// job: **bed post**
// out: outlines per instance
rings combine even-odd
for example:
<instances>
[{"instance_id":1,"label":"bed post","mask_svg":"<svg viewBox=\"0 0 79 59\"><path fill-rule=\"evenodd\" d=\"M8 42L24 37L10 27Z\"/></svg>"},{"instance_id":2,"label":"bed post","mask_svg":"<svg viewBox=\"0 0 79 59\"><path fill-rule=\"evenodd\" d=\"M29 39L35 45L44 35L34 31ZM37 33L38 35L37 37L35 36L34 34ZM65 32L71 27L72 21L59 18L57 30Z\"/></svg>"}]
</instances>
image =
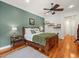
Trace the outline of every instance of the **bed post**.
<instances>
[{"instance_id":1,"label":"bed post","mask_svg":"<svg viewBox=\"0 0 79 59\"><path fill-rule=\"evenodd\" d=\"M25 30L23 26L22 28L22 35L24 39Z\"/></svg>"}]
</instances>

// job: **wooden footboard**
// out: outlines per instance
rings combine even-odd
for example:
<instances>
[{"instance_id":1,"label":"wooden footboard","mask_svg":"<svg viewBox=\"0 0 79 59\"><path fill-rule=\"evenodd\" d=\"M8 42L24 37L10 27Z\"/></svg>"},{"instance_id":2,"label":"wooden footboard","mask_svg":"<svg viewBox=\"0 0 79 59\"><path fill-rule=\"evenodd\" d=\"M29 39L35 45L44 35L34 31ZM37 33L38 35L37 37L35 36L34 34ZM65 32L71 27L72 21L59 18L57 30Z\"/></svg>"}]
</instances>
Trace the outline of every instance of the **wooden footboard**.
<instances>
[{"instance_id":1,"label":"wooden footboard","mask_svg":"<svg viewBox=\"0 0 79 59\"><path fill-rule=\"evenodd\" d=\"M47 39L46 45L45 48L47 51L51 50L54 46L58 46L58 35L55 35L55 36L48 38Z\"/></svg>"},{"instance_id":2,"label":"wooden footboard","mask_svg":"<svg viewBox=\"0 0 79 59\"><path fill-rule=\"evenodd\" d=\"M44 50L47 55L49 55L49 53L47 53L51 50L52 50L53 47L58 47L58 43L59 37L58 39L58 34L52 37L48 38L47 39L46 46L44 46Z\"/></svg>"},{"instance_id":3,"label":"wooden footboard","mask_svg":"<svg viewBox=\"0 0 79 59\"><path fill-rule=\"evenodd\" d=\"M48 51L52 50L53 47L58 47L58 38L59 40L58 35L56 35L54 36L49 38L45 38L47 39L46 44L47 45L43 46L39 44L32 42L27 40L28 45L31 46L36 49L42 51L46 52L44 53L48 55Z\"/></svg>"}]
</instances>

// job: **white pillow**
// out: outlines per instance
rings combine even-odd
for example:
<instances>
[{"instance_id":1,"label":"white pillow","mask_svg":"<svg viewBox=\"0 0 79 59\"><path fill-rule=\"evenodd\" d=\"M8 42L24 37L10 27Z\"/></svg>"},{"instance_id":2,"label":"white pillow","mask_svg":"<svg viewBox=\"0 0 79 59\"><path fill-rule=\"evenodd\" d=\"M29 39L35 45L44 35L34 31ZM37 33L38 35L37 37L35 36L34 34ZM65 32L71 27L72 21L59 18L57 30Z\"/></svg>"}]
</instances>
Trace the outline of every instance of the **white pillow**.
<instances>
[{"instance_id":1,"label":"white pillow","mask_svg":"<svg viewBox=\"0 0 79 59\"><path fill-rule=\"evenodd\" d=\"M25 34L31 34L31 29L30 28L26 28L25 30Z\"/></svg>"}]
</instances>

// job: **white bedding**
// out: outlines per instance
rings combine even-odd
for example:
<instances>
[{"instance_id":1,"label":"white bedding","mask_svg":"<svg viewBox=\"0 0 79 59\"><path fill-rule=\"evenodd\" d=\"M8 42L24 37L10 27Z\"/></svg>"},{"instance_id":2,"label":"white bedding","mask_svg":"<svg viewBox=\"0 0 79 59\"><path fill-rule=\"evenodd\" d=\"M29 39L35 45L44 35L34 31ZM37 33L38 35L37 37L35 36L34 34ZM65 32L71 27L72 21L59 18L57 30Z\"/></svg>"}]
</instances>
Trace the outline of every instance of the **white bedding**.
<instances>
[{"instance_id":1,"label":"white bedding","mask_svg":"<svg viewBox=\"0 0 79 59\"><path fill-rule=\"evenodd\" d=\"M25 33L24 38L27 40L32 41L33 36L44 32L40 32L39 28L25 28ZM36 33L33 33L34 32Z\"/></svg>"},{"instance_id":2,"label":"white bedding","mask_svg":"<svg viewBox=\"0 0 79 59\"><path fill-rule=\"evenodd\" d=\"M26 34L24 35L25 39L31 41L32 41L33 36L44 32L38 32L40 33L30 34L32 33Z\"/></svg>"}]
</instances>

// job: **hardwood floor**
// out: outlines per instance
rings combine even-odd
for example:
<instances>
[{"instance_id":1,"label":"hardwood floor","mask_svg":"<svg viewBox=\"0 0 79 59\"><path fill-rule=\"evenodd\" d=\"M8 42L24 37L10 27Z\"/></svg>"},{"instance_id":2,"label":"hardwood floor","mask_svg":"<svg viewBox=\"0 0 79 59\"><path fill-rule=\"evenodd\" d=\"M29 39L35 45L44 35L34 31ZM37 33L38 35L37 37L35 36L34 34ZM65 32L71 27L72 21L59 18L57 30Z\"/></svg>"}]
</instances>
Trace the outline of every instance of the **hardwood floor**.
<instances>
[{"instance_id":1,"label":"hardwood floor","mask_svg":"<svg viewBox=\"0 0 79 59\"><path fill-rule=\"evenodd\" d=\"M51 52L50 53L51 56L48 57L55 58L79 58L79 44L75 43L74 44L75 38L72 36L67 35L67 36L64 37L64 40L62 40L59 42L59 46L56 50L54 54Z\"/></svg>"},{"instance_id":2,"label":"hardwood floor","mask_svg":"<svg viewBox=\"0 0 79 59\"><path fill-rule=\"evenodd\" d=\"M47 53L49 53L48 57L53 58L79 58L79 44L78 43L74 43L75 39L73 36L66 35L64 38L64 40L59 40L59 44L58 47L51 48L53 49ZM17 49L17 46L14 50L13 48L13 51L23 48L23 47ZM3 55L1 54L0 55L2 55L2 56L5 55L7 54L5 53L3 53ZM12 52L10 50L8 54ZM25 45L24 47L26 47ZM43 52L42 51L42 53L43 53Z\"/></svg>"}]
</instances>

